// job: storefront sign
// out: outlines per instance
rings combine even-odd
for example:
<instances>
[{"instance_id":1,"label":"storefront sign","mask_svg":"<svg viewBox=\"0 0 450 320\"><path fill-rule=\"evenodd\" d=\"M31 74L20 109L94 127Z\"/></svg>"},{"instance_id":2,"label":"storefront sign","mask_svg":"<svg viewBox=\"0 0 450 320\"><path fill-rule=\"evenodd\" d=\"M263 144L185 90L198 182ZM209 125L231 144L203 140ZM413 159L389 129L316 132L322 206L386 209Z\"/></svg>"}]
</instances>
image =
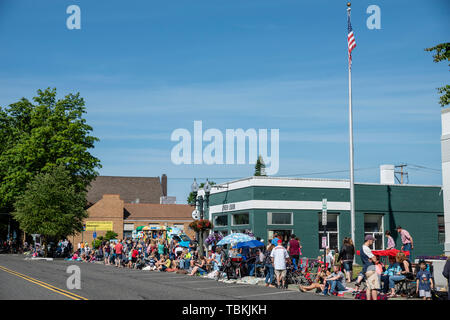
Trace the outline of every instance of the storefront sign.
<instances>
[{"instance_id":1,"label":"storefront sign","mask_svg":"<svg viewBox=\"0 0 450 320\"><path fill-rule=\"evenodd\" d=\"M86 231L112 231L113 229L113 222L111 221L86 221Z\"/></svg>"},{"instance_id":2,"label":"storefront sign","mask_svg":"<svg viewBox=\"0 0 450 320\"><path fill-rule=\"evenodd\" d=\"M224 204L222 208L222 212L223 211L235 210L235 204Z\"/></svg>"}]
</instances>

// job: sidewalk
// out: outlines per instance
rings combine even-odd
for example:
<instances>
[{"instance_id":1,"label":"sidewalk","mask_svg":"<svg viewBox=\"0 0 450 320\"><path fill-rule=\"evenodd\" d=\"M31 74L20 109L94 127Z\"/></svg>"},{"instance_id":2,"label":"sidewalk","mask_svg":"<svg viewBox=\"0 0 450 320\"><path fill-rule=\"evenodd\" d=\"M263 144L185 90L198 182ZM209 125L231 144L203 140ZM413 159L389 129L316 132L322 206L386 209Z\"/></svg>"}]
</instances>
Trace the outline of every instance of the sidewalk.
<instances>
[{"instance_id":1,"label":"sidewalk","mask_svg":"<svg viewBox=\"0 0 450 320\"><path fill-rule=\"evenodd\" d=\"M240 279L229 279L231 280L223 279L218 280L221 282L232 284L248 284L252 285L265 286L265 279L261 278L251 277L247 276ZM355 298L351 291L346 292L338 296L344 299L350 299L354 300ZM389 300L395 301L404 300L422 300L418 298L408 298L399 296L394 298L389 298ZM297 285L289 284L287 290L297 291L300 292ZM355 285L353 281L352 283L347 283L346 286L349 289L355 289ZM322 295L319 293L317 293L313 290L306 293L317 295ZM206 275L202 278L208 278Z\"/></svg>"}]
</instances>

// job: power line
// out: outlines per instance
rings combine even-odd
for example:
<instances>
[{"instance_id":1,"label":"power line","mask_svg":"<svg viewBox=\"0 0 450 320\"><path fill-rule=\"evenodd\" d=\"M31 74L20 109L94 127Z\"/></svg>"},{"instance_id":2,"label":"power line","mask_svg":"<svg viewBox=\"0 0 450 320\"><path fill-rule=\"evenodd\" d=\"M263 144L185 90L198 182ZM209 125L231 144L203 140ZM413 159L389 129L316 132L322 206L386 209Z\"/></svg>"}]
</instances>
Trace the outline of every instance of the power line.
<instances>
[{"instance_id":1,"label":"power line","mask_svg":"<svg viewBox=\"0 0 450 320\"><path fill-rule=\"evenodd\" d=\"M324 171L322 172L306 173L288 174L273 176L276 177L288 177L303 176L318 175L325 174L338 173L342 173L349 172L348 168L347 170ZM194 177L197 179L201 179L199 180L205 179L226 180L235 180L244 178L246 177L241 176L239 177ZM194 178L192 177L168 177L168 179L177 180L191 180ZM366 170L373 169L378 169L378 167L370 167L366 168L360 168L354 170L356 171Z\"/></svg>"},{"instance_id":2,"label":"power line","mask_svg":"<svg viewBox=\"0 0 450 320\"><path fill-rule=\"evenodd\" d=\"M433 170L431 171L441 172L441 170L439 169L432 168L424 166L412 164L409 164L409 166L416 167L420 169Z\"/></svg>"}]
</instances>

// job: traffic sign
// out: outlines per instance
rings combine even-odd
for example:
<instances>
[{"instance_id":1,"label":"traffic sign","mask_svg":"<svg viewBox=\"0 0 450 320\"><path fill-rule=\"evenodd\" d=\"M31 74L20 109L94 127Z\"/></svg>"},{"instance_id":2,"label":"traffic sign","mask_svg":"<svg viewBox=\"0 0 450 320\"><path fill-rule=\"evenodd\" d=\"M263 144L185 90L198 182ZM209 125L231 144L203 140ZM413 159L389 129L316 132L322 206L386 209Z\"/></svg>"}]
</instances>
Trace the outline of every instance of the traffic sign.
<instances>
[{"instance_id":1,"label":"traffic sign","mask_svg":"<svg viewBox=\"0 0 450 320\"><path fill-rule=\"evenodd\" d=\"M94 230L93 236L94 240L97 236L97 235L95 231Z\"/></svg>"},{"instance_id":2,"label":"traffic sign","mask_svg":"<svg viewBox=\"0 0 450 320\"><path fill-rule=\"evenodd\" d=\"M326 249L327 245L327 238L328 237L324 236L322 238L322 249Z\"/></svg>"}]
</instances>

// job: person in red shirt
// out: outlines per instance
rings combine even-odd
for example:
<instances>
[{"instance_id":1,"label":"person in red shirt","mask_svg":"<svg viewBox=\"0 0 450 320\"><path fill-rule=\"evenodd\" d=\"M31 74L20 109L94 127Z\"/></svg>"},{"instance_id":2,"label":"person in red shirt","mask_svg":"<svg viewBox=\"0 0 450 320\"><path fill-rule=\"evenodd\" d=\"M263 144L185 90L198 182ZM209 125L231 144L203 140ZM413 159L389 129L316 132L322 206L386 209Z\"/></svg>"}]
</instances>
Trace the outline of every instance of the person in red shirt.
<instances>
[{"instance_id":1,"label":"person in red shirt","mask_svg":"<svg viewBox=\"0 0 450 320\"><path fill-rule=\"evenodd\" d=\"M118 242L115 247L116 259L115 264L116 262L116 267L122 267L121 260L122 262L122 258L123 246L121 242Z\"/></svg>"},{"instance_id":2,"label":"person in red shirt","mask_svg":"<svg viewBox=\"0 0 450 320\"><path fill-rule=\"evenodd\" d=\"M291 260L293 263L295 267L296 270L298 265L299 260L300 248L300 243L296 238L295 234L291 234L290 238L291 238L288 244L287 249L288 252Z\"/></svg>"}]
</instances>

